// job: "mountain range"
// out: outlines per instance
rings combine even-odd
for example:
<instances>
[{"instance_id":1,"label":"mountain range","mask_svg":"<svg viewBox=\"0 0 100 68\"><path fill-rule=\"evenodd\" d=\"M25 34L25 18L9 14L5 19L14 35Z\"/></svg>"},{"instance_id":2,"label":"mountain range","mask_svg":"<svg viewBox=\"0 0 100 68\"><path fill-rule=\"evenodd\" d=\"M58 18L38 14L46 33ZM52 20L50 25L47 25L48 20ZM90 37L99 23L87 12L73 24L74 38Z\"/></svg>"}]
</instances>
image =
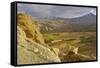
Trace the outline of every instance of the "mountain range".
<instances>
[{"instance_id":1,"label":"mountain range","mask_svg":"<svg viewBox=\"0 0 100 68\"><path fill-rule=\"evenodd\" d=\"M80 17L74 18L63 18L57 17L49 18L41 19L37 19L37 21L39 24L41 31L42 32L85 32L83 31L88 32L92 32L96 31L96 15L95 15L91 13L88 14Z\"/></svg>"}]
</instances>

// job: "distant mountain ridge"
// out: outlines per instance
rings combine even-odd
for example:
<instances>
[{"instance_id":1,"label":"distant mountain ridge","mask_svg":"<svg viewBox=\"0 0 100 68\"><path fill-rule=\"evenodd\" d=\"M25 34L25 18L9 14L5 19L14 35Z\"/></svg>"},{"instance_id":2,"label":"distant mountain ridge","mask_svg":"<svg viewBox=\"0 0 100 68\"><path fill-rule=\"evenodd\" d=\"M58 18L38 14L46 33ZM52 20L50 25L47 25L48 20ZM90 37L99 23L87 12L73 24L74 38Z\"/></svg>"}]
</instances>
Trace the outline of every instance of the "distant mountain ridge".
<instances>
[{"instance_id":1,"label":"distant mountain ridge","mask_svg":"<svg viewBox=\"0 0 100 68\"><path fill-rule=\"evenodd\" d=\"M70 30L67 30L68 31L95 31L96 29L96 16L91 13L89 14L81 17L69 19L65 19L65 27L63 25L63 29L65 29L66 31L66 28Z\"/></svg>"},{"instance_id":2,"label":"distant mountain ridge","mask_svg":"<svg viewBox=\"0 0 100 68\"><path fill-rule=\"evenodd\" d=\"M39 23L41 27L40 27L42 32L67 32L65 31L72 32L80 32L84 31L88 32L91 31L89 32L96 31L96 15L95 15L91 13L80 17L74 18L69 19L67 18L53 17L53 19L42 19L38 20Z\"/></svg>"}]
</instances>

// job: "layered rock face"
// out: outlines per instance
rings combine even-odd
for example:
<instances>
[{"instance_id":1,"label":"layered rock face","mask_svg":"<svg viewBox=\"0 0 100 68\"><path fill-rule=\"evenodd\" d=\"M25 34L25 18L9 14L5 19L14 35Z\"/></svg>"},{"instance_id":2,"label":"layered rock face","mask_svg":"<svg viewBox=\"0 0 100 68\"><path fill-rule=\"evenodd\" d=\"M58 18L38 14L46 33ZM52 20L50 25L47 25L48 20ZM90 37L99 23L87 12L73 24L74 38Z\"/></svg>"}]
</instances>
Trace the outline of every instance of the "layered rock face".
<instances>
[{"instance_id":1,"label":"layered rock face","mask_svg":"<svg viewBox=\"0 0 100 68\"><path fill-rule=\"evenodd\" d=\"M44 39L37 24L37 22L32 20L32 17L23 13L18 13L17 16L18 21L17 24L17 63L20 64L32 64L47 63L60 62L60 60L58 56L52 51L47 47L43 45L45 45Z\"/></svg>"},{"instance_id":2,"label":"layered rock face","mask_svg":"<svg viewBox=\"0 0 100 68\"><path fill-rule=\"evenodd\" d=\"M18 26L22 27L21 28L25 33L27 38L31 38L32 40L37 42L41 44L44 44L44 40L42 36L42 35L39 30L40 30L36 21L33 21L31 16L26 15L22 13L19 13L17 17L18 17Z\"/></svg>"}]
</instances>

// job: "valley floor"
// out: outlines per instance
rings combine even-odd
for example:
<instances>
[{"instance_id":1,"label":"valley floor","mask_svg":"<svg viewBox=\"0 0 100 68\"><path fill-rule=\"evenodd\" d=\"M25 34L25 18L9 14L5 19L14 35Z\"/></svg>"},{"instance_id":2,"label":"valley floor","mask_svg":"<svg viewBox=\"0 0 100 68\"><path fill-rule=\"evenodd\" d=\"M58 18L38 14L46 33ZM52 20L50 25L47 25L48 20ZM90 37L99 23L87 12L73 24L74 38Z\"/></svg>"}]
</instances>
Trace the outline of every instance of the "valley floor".
<instances>
[{"instance_id":1,"label":"valley floor","mask_svg":"<svg viewBox=\"0 0 100 68\"><path fill-rule=\"evenodd\" d=\"M70 61L68 62L73 61L81 61L92 60L96 60L96 32L61 32L57 33L44 33L43 35L45 39L45 41L49 46L53 48L57 48L59 50L59 54L58 54L62 61L63 62Z\"/></svg>"}]
</instances>

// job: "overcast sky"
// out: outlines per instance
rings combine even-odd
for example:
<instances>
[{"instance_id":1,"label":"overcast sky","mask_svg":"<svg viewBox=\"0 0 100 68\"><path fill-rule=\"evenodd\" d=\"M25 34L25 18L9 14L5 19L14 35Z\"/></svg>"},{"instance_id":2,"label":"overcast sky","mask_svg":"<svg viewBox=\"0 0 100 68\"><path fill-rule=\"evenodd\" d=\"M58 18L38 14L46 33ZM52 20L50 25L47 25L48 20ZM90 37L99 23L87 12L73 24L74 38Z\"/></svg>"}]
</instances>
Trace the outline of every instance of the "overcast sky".
<instances>
[{"instance_id":1,"label":"overcast sky","mask_svg":"<svg viewBox=\"0 0 100 68\"><path fill-rule=\"evenodd\" d=\"M19 2L18 7L18 12L23 12L33 16L34 17L40 18L49 17L56 17L69 18L73 18L83 16L88 14L91 13L95 15L96 15L96 8L82 7L68 6L56 6L52 5L54 6L50 5L41 5L37 4L39 5L35 4L20 4Z\"/></svg>"}]
</instances>

